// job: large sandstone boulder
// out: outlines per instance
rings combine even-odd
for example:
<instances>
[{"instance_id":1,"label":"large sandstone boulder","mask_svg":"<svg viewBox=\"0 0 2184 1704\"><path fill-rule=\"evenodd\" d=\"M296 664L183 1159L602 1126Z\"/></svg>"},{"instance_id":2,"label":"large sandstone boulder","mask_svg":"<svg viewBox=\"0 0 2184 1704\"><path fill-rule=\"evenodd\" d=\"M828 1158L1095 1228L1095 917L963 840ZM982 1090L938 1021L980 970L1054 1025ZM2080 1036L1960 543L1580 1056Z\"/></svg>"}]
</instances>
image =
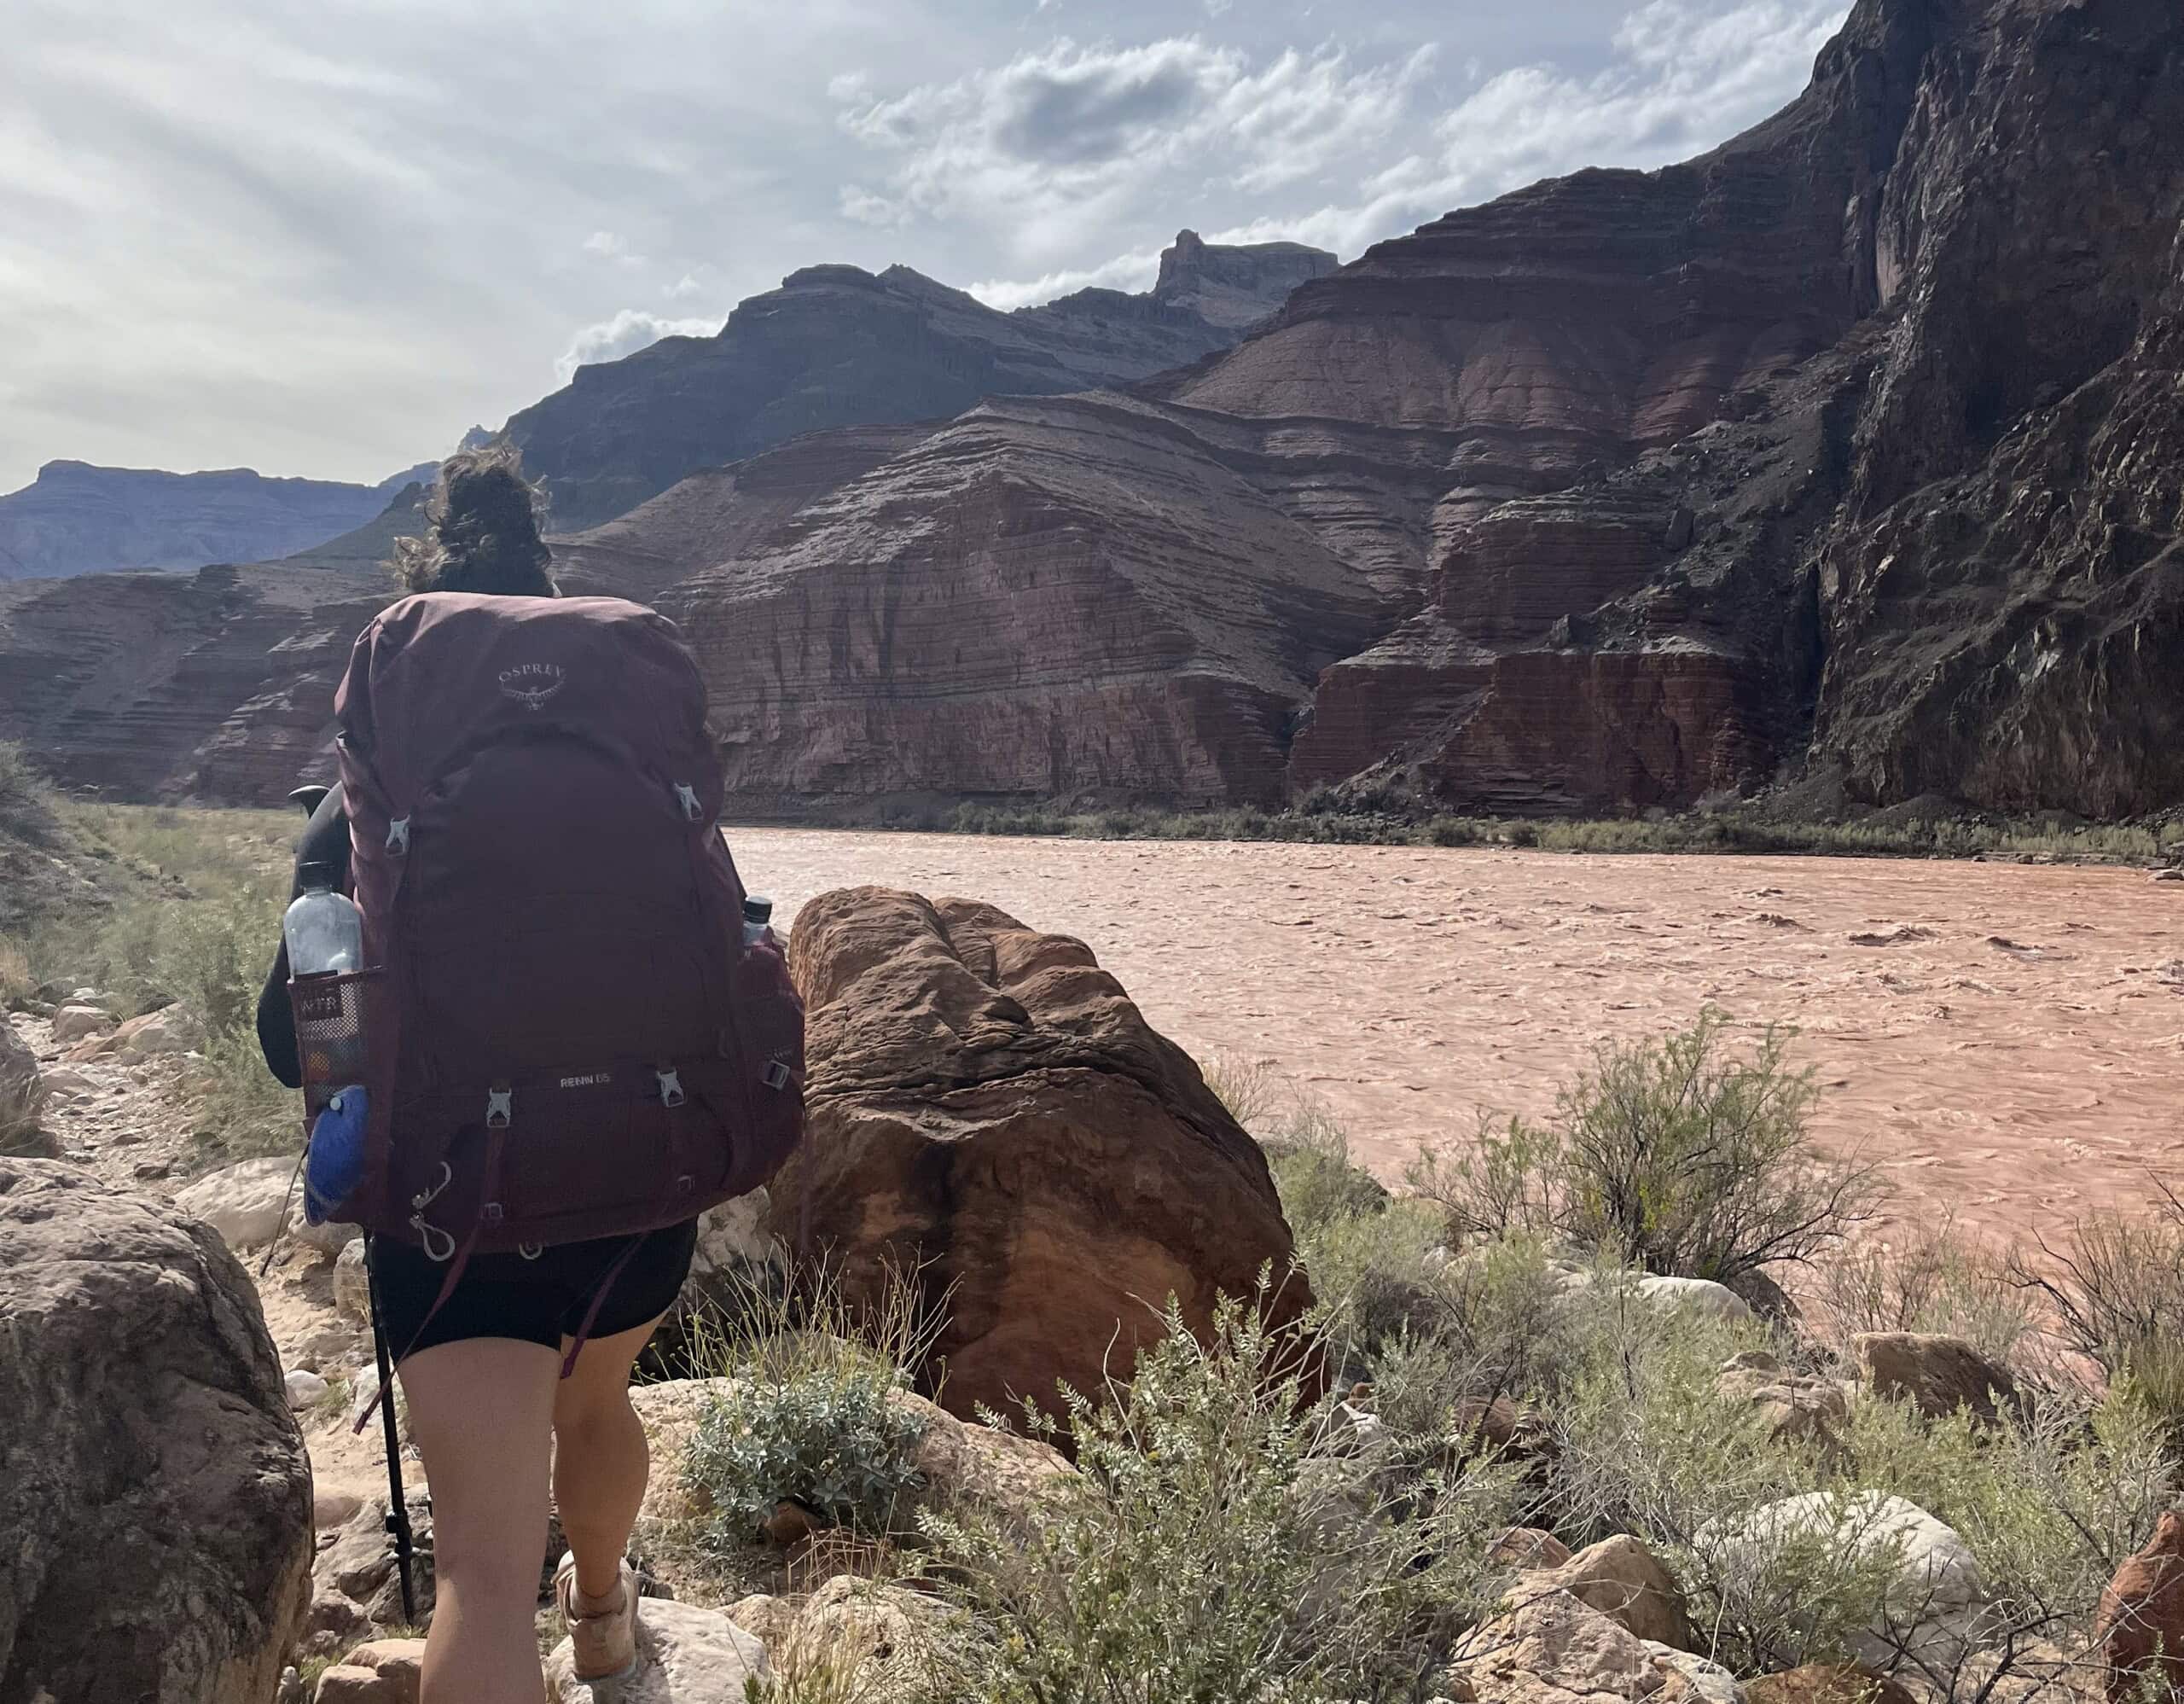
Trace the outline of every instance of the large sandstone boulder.
<instances>
[{"instance_id":1,"label":"large sandstone boulder","mask_svg":"<svg viewBox=\"0 0 2184 1704\"><path fill-rule=\"evenodd\" d=\"M1809 1664L1797 1669L1760 1677L1746 1684L1748 1704L1914 1704L1913 1695L1898 1681L1847 1665Z\"/></svg>"},{"instance_id":2,"label":"large sandstone boulder","mask_svg":"<svg viewBox=\"0 0 2184 1704\"><path fill-rule=\"evenodd\" d=\"M1653 1699L1655 1704L1743 1704L1741 1691L1727 1672L1682 1653L1643 1641L1617 1621L1564 1591L1527 1591L1514 1608L1472 1630L1451 1668L1478 1704L1571 1704L1572 1700L1618 1701L1618 1704Z\"/></svg>"},{"instance_id":3,"label":"large sandstone boulder","mask_svg":"<svg viewBox=\"0 0 2184 1704\"><path fill-rule=\"evenodd\" d=\"M1085 1392L1130 1374L1139 1346L1160 1331L1156 1311L1172 1293L1194 1329L1207 1326L1218 1294L1250 1298L1265 1267L1277 1287L1269 1310L1277 1325L1295 1320L1310 1302L1264 1157L1180 1049L1157 1033L1080 941L1038 933L988 904L868 887L823 893L799 913L789 957L807 1008L809 1139L775 1183L768 1229L797 1247L808 1210L809 1252L826 1252L852 1300L879 1295L894 1271L915 1271L922 1292L948 1306L932 1359L947 1373L940 1400L956 1414L1014 1410L1026 1396L1052 1405L1058 1381Z\"/></svg>"},{"instance_id":4,"label":"large sandstone boulder","mask_svg":"<svg viewBox=\"0 0 2184 1704\"><path fill-rule=\"evenodd\" d=\"M362 1236L355 1224L309 1224L305 1218L295 1154L251 1158L211 1172L177 1193L176 1206L212 1224L236 1251L259 1247L284 1234L328 1257L336 1257Z\"/></svg>"},{"instance_id":5,"label":"large sandstone boulder","mask_svg":"<svg viewBox=\"0 0 2184 1704\"><path fill-rule=\"evenodd\" d=\"M1637 1538L1622 1533L1588 1547L1557 1567L1525 1575L1514 1590L1522 1597L1561 1590L1615 1621L1639 1638L1684 1652L1693 1649L1693 1635L1686 1616L1682 1593L1666 1570Z\"/></svg>"},{"instance_id":6,"label":"large sandstone boulder","mask_svg":"<svg viewBox=\"0 0 2184 1704\"><path fill-rule=\"evenodd\" d=\"M1716 1381L1716 1390L1725 1400L1750 1404L1764 1416L1771 1439L1778 1442L1808 1443L1829 1451L1838 1446L1841 1429L1849 1423L1849 1403L1842 1387L1825 1379L1791 1371L1774 1356L1764 1351L1747 1351L1726 1362Z\"/></svg>"},{"instance_id":7,"label":"large sandstone boulder","mask_svg":"<svg viewBox=\"0 0 2184 1704\"><path fill-rule=\"evenodd\" d=\"M547 1658L545 1672L549 1704L741 1704L766 1695L772 1672L764 1645L722 1613L670 1601L646 1598L639 1610L636 1668L626 1678L595 1687L575 1678L572 1643L565 1638Z\"/></svg>"},{"instance_id":8,"label":"large sandstone boulder","mask_svg":"<svg viewBox=\"0 0 2184 1704\"><path fill-rule=\"evenodd\" d=\"M2023 1400L2013 1375L1964 1340L1943 1335L1907 1332L1864 1333L1853 1336L1850 1346L1860 1381L1885 1399L1911 1401L1927 1419L1944 1418L1966 1409L1979 1422L1994 1423L2005 1410L2017 1410Z\"/></svg>"},{"instance_id":9,"label":"large sandstone boulder","mask_svg":"<svg viewBox=\"0 0 2184 1704\"><path fill-rule=\"evenodd\" d=\"M1693 1548L1715 1567L1732 1573L1757 1572L1782 1550L1820 1542L1839 1554L1886 1562L1893 1569L1873 1624L1850 1641L1850 1655L1867 1670L1887 1674L1909 1664L1942 1672L1955 1666L1968 1653L1987 1619L1988 1594L1976 1560L1960 1534L1908 1500L1870 1491L1851 1493L1810 1492L1765 1505L1741 1519L1709 1523L1694 1535Z\"/></svg>"},{"instance_id":10,"label":"large sandstone boulder","mask_svg":"<svg viewBox=\"0 0 2184 1704\"><path fill-rule=\"evenodd\" d=\"M47 1096L36 1056L16 1032L3 1014L0 1014L0 1154L49 1152L49 1145L39 1139L39 1123Z\"/></svg>"},{"instance_id":11,"label":"large sandstone boulder","mask_svg":"<svg viewBox=\"0 0 2184 1704\"><path fill-rule=\"evenodd\" d=\"M287 1402L279 1364L248 1277L213 1233L165 1205L108 1189L78 1170L42 1160L0 1160L0 1699L269 1704L304 1623L312 1553L311 1468Z\"/></svg>"},{"instance_id":12,"label":"large sandstone boulder","mask_svg":"<svg viewBox=\"0 0 2184 1704\"><path fill-rule=\"evenodd\" d=\"M2100 1598L2094 1628L2096 1646L2106 1664L2107 1696L2113 1704L2129 1704L2146 1695L2146 1680L2155 1676L2169 1694L2184 1697L2184 1510L2164 1511L2147 1544L2124 1562Z\"/></svg>"}]
</instances>

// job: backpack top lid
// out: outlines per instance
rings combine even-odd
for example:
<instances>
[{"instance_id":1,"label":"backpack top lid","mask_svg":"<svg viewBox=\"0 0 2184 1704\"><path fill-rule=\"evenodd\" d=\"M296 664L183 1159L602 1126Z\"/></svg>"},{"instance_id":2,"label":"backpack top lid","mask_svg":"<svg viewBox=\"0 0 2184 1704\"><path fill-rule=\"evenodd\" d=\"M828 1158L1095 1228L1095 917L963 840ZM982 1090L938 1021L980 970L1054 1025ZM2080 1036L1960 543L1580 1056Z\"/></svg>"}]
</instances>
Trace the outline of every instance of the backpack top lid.
<instances>
[{"instance_id":1,"label":"backpack top lid","mask_svg":"<svg viewBox=\"0 0 2184 1704\"><path fill-rule=\"evenodd\" d=\"M359 636L334 701L335 719L348 757L364 765L390 800L411 799L469 749L500 738L552 730L607 741L664 765L695 786L710 814L719 808L720 782L706 726L706 694L694 659L672 622L637 603L610 597L554 598L435 592L408 596L383 611Z\"/></svg>"}]
</instances>

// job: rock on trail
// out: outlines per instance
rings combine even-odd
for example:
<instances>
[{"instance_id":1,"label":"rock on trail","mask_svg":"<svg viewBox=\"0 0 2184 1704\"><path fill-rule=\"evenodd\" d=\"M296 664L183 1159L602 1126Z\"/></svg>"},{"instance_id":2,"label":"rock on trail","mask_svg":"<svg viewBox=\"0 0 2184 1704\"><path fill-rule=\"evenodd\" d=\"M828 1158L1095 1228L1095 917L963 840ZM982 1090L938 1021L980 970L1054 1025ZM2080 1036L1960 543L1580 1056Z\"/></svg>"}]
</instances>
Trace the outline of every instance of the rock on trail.
<instances>
[{"instance_id":1,"label":"rock on trail","mask_svg":"<svg viewBox=\"0 0 2184 1704\"><path fill-rule=\"evenodd\" d=\"M0 1696L89 1701L158 1698L165 1704L224 1704L270 1698L305 1616L312 1550L311 1467L282 1387L280 1366L250 1279L213 1232L160 1203L108 1189L77 1168L38 1160L0 1160Z\"/></svg>"}]
</instances>

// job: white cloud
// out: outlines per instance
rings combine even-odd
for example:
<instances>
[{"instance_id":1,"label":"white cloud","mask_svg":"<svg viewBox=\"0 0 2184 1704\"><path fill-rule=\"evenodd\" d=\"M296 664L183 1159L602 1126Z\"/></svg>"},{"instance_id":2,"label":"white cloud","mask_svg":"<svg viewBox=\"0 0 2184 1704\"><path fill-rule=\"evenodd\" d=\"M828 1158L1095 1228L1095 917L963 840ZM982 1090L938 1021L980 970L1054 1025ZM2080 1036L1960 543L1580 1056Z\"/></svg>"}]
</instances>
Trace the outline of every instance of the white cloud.
<instances>
[{"instance_id":1,"label":"white cloud","mask_svg":"<svg viewBox=\"0 0 2184 1704\"><path fill-rule=\"evenodd\" d=\"M685 299L705 294L707 288L694 273L685 272L676 282L662 287L662 294L671 300Z\"/></svg>"},{"instance_id":2,"label":"white cloud","mask_svg":"<svg viewBox=\"0 0 2184 1704\"><path fill-rule=\"evenodd\" d=\"M1485 75L1476 59L1462 67L1469 92L1430 120L1418 114L1432 49L1362 69L1338 54L1287 51L1257 68L1192 39L1125 53L1060 49L1012 61L998 71L867 106L844 119L856 134L906 155L895 185L921 213L972 217L983 196L1013 217L1036 222L1048 202L1084 209L1104 199L1100 224L1127 229L1132 201L1156 195L1173 172L1147 170L1145 158L1188 136L1188 154L1232 173L1253 200L1279 203L1286 192L1339 176L1343 193L1207 230L1209 241L1302 241L1353 259L1364 247L1452 210L1589 164L1653 166L1696 154L1769 114L1803 84L1815 53L1843 20L1844 0L1737 0L1726 9L1696 0L1651 0L1619 20L1605 66L1584 76L1529 64ZM1158 67L1176 65L1191 72L1167 134L1049 167L1002 145L1022 85L1092 79L1112 91L1149 87ZM1049 265L1030 276L990 278L972 288L989 304L1014 308L1096 282L1147 277L1143 252L1133 249L1104 263Z\"/></svg>"},{"instance_id":3,"label":"white cloud","mask_svg":"<svg viewBox=\"0 0 2184 1704\"><path fill-rule=\"evenodd\" d=\"M567 348L554 364L560 382L568 384L578 367L619 359L647 347L668 336L710 336L719 331L725 317L668 318L642 310L624 308L607 320L584 327L573 335Z\"/></svg>"},{"instance_id":4,"label":"white cloud","mask_svg":"<svg viewBox=\"0 0 2184 1704\"><path fill-rule=\"evenodd\" d=\"M592 232L582 244L583 252L595 258L611 261L625 267L642 268L649 264L645 256L631 253L626 239L618 233L603 230Z\"/></svg>"},{"instance_id":5,"label":"white cloud","mask_svg":"<svg viewBox=\"0 0 2184 1704\"><path fill-rule=\"evenodd\" d=\"M854 223L882 230L907 223L909 215L907 208L886 197L869 192L856 183L842 184L838 194L838 208L844 218Z\"/></svg>"},{"instance_id":6,"label":"white cloud","mask_svg":"<svg viewBox=\"0 0 2184 1704\"><path fill-rule=\"evenodd\" d=\"M965 286L968 293L988 305L1005 311L1037 305L1083 288L1097 287L1139 293L1148 290L1157 279L1160 250L1145 249L1126 253L1088 269L1056 270L1027 281L990 280Z\"/></svg>"},{"instance_id":7,"label":"white cloud","mask_svg":"<svg viewBox=\"0 0 2184 1704\"><path fill-rule=\"evenodd\" d=\"M1536 65L1506 69L1487 79L1432 125L1433 149L1408 154L1360 177L1356 197L1292 213L1266 215L1207 236L1211 241L1297 240L1334 248L1346 255L1440 214L1589 164L1653 167L1695 155L1768 116L1799 85L1819 49L1843 21L1844 0L1745 0L1723 13L1690 0L1652 0L1626 16L1612 40L1617 55L1603 70L1582 79Z\"/></svg>"},{"instance_id":8,"label":"white cloud","mask_svg":"<svg viewBox=\"0 0 2184 1704\"><path fill-rule=\"evenodd\" d=\"M1305 180L1394 132L1408 116L1435 56L1429 46L1380 65L1356 66L1341 49L1287 49L1263 63L1197 37L1168 38L1135 46L1081 45L1067 38L946 84L923 84L892 97L846 102L839 118L845 132L898 159L886 183L891 206L934 219L967 218L1008 230L1013 247L1031 258L1079 242L1087 223L1182 175L1223 177L1246 190L1264 190ZM858 206L880 198L860 188Z\"/></svg>"}]
</instances>

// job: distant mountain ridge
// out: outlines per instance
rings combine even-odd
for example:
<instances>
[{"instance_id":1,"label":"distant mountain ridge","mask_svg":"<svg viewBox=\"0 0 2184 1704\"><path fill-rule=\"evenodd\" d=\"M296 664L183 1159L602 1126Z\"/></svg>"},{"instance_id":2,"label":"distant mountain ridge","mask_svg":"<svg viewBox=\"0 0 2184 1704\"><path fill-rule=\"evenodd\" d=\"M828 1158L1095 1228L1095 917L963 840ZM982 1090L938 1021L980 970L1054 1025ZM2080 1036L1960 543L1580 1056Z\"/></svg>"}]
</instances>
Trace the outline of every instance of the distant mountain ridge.
<instances>
[{"instance_id":1,"label":"distant mountain ridge","mask_svg":"<svg viewBox=\"0 0 2184 1704\"><path fill-rule=\"evenodd\" d=\"M44 464L32 485L0 497L0 580L66 578L89 573L134 569L183 570L213 564L280 558L309 549L374 520L407 484L431 473L436 463L406 471L378 486L267 476L243 468L189 474L103 467L59 459Z\"/></svg>"},{"instance_id":2,"label":"distant mountain ridge","mask_svg":"<svg viewBox=\"0 0 2184 1704\"><path fill-rule=\"evenodd\" d=\"M989 395L1051 395L1130 383L1234 346L1251 326L1273 315L1296 286L1335 270L1337 257L1300 244L1211 245L1186 230L1164 254L1158 282L1144 294L1091 288L1034 307L1004 312L901 265L874 274L849 265L817 265L790 273L779 289L745 300L713 338L671 337L616 362L578 369L570 385L511 417L504 431L523 451L527 472L545 482L557 531L583 531L625 514L691 474L758 455L804 433L845 426L887 425L951 418Z\"/></svg>"}]
</instances>

